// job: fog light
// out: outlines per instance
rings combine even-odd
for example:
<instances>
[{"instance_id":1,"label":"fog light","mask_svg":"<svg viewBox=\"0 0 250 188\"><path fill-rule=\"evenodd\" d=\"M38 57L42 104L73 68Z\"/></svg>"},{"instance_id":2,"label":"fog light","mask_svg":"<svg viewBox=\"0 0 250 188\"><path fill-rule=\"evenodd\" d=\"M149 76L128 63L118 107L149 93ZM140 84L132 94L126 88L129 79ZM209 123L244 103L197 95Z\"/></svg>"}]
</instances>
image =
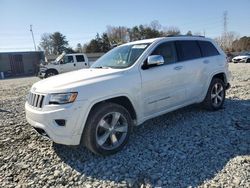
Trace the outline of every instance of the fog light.
<instances>
[{"instance_id":1,"label":"fog light","mask_svg":"<svg viewBox=\"0 0 250 188\"><path fill-rule=\"evenodd\" d=\"M60 126L65 126L66 122L64 119L56 119L55 122Z\"/></svg>"}]
</instances>

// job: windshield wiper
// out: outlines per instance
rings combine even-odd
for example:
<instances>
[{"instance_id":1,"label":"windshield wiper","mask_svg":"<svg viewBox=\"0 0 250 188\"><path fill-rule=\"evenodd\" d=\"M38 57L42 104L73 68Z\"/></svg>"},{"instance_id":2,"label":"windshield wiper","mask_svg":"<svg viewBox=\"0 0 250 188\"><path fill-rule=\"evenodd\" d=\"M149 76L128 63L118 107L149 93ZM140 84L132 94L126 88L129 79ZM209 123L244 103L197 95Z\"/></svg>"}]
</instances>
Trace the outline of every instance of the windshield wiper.
<instances>
[{"instance_id":1,"label":"windshield wiper","mask_svg":"<svg viewBox=\"0 0 250 188\"><path fill-rule=\"evenodd\" d=\"M110 69L112 67L102 66L98 66L96 67L92 67L92 68L105 69Z\"/></svg>"}]
</instances>

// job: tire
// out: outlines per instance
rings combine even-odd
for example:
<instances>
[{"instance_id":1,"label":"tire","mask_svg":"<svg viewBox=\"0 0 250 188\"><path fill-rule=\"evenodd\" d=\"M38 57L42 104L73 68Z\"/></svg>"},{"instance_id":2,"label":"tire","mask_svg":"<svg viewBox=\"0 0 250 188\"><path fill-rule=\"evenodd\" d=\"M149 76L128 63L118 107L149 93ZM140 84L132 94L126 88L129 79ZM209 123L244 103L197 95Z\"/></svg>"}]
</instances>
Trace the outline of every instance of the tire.
<instances>
[{"instance_id":1,"label":"tire","mask_svg":"<svg viewBox=\"0 0 250 188\"><path fill-rule=\"evenodd\" d=\"M249 57L246 61L246 63L250 63L250 59Z\"/></svg>"},{"instance_id":2,"label":"tire","mask_svg":"<svg viewBox=\"0 0 250 188\"><path fill-rule=\"evenodd\" d=\"M59 73L57 71L53 70L47 70L45 75L45 79L46 78L57 75Z\"/></svg>"},{"instance_id":3,"label":"tire","mask_svg":"<svg viewBox=\"0 0 250 188\"><path fill-rule=\"evenodd\" d=\"M104 156L113 154L121 150L125 146L128 141L132 126L132 119L129 112L123 106L113 103L103 103L98 105L91 111L86 124L83 132L81 141L81 145L85 145L89 150L96 154Z\"/></svg>"},{"instance_id":4,"label":"tire","mask_svg":"<svg viewBox=\"0 0 250 188\"><path fill-rule=\"evenodd\" d=\"M203 106L207 109L213 111L215 111L221 109L224 103L226 93L225 90L225 84L221 79L217 78L213 78L208 89L207 95L206 96L203 102Z\"/></svg>"}]
</instances>

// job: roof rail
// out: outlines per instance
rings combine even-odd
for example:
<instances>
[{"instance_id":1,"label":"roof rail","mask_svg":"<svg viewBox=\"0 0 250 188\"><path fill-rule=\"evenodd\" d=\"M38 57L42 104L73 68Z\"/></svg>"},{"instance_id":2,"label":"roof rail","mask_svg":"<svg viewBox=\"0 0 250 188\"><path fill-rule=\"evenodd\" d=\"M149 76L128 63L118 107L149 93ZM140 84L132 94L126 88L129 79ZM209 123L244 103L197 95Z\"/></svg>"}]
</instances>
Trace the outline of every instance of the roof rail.
<instances>
[{"instance_id":1,"label":"roof rail","mask_svg":"<svg viewBox=\"0 0 250 188\"><path fill-rule=\"evenodd\" d=\"M205 38L205 36L199 35L168 35L165 37L200 37Z\"/></svg>"}]
</instances>

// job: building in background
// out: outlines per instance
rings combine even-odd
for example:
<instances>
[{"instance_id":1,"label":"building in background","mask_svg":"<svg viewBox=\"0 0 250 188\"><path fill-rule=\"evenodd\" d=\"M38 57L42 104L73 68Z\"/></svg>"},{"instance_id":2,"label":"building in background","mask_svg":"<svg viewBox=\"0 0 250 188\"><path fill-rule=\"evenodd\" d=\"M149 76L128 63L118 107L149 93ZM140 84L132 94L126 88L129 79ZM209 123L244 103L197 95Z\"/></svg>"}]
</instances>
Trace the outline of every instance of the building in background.
<instances>
[{"instance_id":1,"label":"building in background","mask_svg":"<svg viewBox=\"0 0 250 188\"><path fill-rule=\"evenodd\" d=\"M3 72L5 77L18 76L32 75L36 75L38 73L39 69L39 65L42 61L46 61L45 60L44 52L40 51L31 51L27 52L0 52L0 73Z\"/></svg>"}]
</instances>

